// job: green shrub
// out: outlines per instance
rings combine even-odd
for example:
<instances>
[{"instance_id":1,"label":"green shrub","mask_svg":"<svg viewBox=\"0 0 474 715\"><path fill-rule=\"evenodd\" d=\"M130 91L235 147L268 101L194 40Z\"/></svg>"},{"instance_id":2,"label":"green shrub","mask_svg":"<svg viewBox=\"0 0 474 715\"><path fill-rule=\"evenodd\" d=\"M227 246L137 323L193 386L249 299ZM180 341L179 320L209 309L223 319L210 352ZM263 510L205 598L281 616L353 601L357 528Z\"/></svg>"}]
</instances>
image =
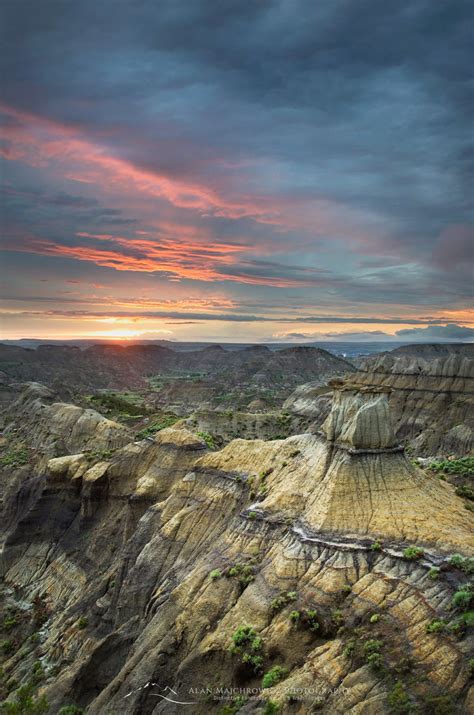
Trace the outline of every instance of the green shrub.
<instances>
[{"instance_id":1,"label":"green shrub","mask_svg":"<svg viewBox=\"0 0 474 715\"><path fill-rule=\"evenodd\" d=\"M442 632L446 629L446 625L444 621L440 619L436 619L429 623L426 627L426 632L429 633L437 633Z\"/></svg>"},{"instance_id":2,"label":"green shrub","mask_svg":"<svg viewBox=\"0 0 474 715\"><path fill-rule=\"evenodd\" d=\"M342 625L344 622L344 617L343 612L339 609L333 609L331 612L331 620L334 626L338 627Z\"/></svg>"},{"instance_id":3,"label":"green shrub","mask_svg":"<svg viewBox=\"0 0 474 715\"><path fill-rule=\"evenodd\" d=\"M460 554L454 554L449 560L449 565L462 571L468 575L474 574L474 558L470 557L464 557Z\"/></svg>"},{"instance_id":4,"label":"green shrub","mask_svg":"<svg viewBox=\"0 0 474 715\"><path fill-rule=\"evenodd\" d=\"M81 630L86 628L88 624L88 618L84 616L82 616L78 619L77 624L78 629L82 629Z\"/></svg>"},{"instance_id":5,"label":"green shrub","mask_svg":"<svg viewBox=\"0 0 474 715\"><path fill-rule=\"evenodd\" d=\"M241 657L241 662L252 666L254 672L258 673L262 669L263 663L263 656L259 653L263 648L263 642L261 637L257 633L253 627L249 625L242 625L236 629L232 636L232 643L229 649L232 654L239 654Z\"/></svg>"},{"instance_id":6,"label":"green shrub","mask_svg":"<svg viewBox=\"0 0 474 715\"><path fill-rule=\"evenodd\" d=\"M435 472L443 472L447 474L454 474L464 476L474 476L474 457L464 457L454 460L446 460L435 462L430 465L430 469Z\"/></svg>"},{"instance_id":7,"label":"green shrub","mask_svg":"<svg viewBox=\"0 0 474 715\"><path fill-rule=\"evenodd\" d=\"M249 625L242 625L237 628L234 632L232 636L233 647L239 648L245 645L250 644L258 637L257 633L253 627Z\"/></svg>"},{"instance_id":8,"label":"green shrub","mask_svg":"<svg viewBox=\"0 0 474 715\"><path fill-rule=\"evenodd\" d=\"M84 715L84 710L74 705L66 705L68 706L63 706L59 711L58 715Z\"/></svg>"},{"instance_id":9,"label":"green shrub","mask_svg":"<svg viewBox=\"0 0 474 715\"><path fill-rule=\"evenodd\" d=\"M8 639L7 639L0 641L0 648L4 655L9 655L13 653L15 648L14 649L14 644L12 640Z\"/></svg>"},{"instance_id":10,"label":"green shrub","mask_svg":"<svg viewBox=\"0 0 474 715\"><path fill-rule=\"evenodd\" d=\"M369 619L371 624L374 624L379 622L380 618L380 614L373 614Z\"/></svg>"},{"instance_id":11,"label":"green shrub","mask_svg":"<svg viewBox=\"0 0 474 715\"><path fill-rule=\"evenodd\" d=\"M382 667L383 663L383 659L382 655L380 651L383 644L382 641L374 639L369 639L364 643L363 650L366 661L374 670L378 670Z\"/></svg>"},{"instance_id":12,"label":"green shrub","mask_svg":"<svg viewBox=\"0 0 474 715\"><path fill-rule=\"evenodd\" d=\"M470 658L468 662L468 669L471 676L474 675L474 658Z\"/></svg>"},{"instance_id":13,"label":"green shrub","mask_svg":"<svg viewBox=\"0 0 474 715\"><path fill-rule=\"evenodd\" d=\"M204 442L208 448L212 450L216 448L215 442L213 436L209 433L204 431L200 431L196 433L197 437Z\"/></svg>"},{"instance_id":14,"label":"green shrub","mask_svg":"<svg viewBox=\"0 0 474 715\"><path fill-rule=\"evenodd\" d=\"M412 704L409 696L402 682L398 680L388 696L388 703L392 712L398 715L405 715L411 713L413 710Z\"/></svg>"},{"instance_id":15,"label":"green shrub","mask_svg":"<svg viewBox=\"0 0 474 715\"><path fill-rule=\"evenodd\" d=\"M298 623L302 614L299 611L295 610L292 611L291 611L289 616L290 620L294 623Z\"/></svg>"},{"instance_id":16,"label":"green shrub","mask_svg":"<svg viewBox=\"0 0 474 715\"><path fill-rule=\"evenodd\" d=\"M221 571L218 569L213 569L209 574L209 578L213 581L214 581L220 578L222 575Z\"/></svg>"},{"instance_id":17,"label":"green shrub","mask_svg":"<svg viewBox=\"0 0 474 715\"><path fill-rule=\"evenodd\" d=\"M439 577L440 570L438 567L434 567L430 569L428 573L428 577L432 580L437 580Z\"/></svg>"},{"instance_id":18,"label":"green shrub","mask_svg":"<svg viewBox=\"0 0 474 715\"><path fill-rule=\"evenodd\" d=\"M310 610L303 611L303 621L304 625L314 632L318 631L320 628L320 624L318 618L318 614L316 610Z\"/></svg>"},{"instance_id":19,"label":"green shrub","mask_svg":"<svg viewBox=\"0 0 474 715\"><path fill-rule=\"evenodd\" d=\"M244 696L238 696L233 699L232 703L228 703L219 711L219 715L236 715L243 706L247 701Z\"/></svg>"},{"instance_id":20,"label":"green shrub","mask_svg":"<svg viewBox=\"0 0 474 715\"><path fill-rule=\"evenodd\" d=\"M473 489L469 487L464 485L459 485L461 486L456 487L455 491L456 495L460 496L460 497L469 499L470 500L474 500L474 491Z\"/></svg>"},{"instance_id":21,"label":"green shrub","mask_svg":"<svg viewBox=\"0 0 474 715\"><path fill-rule=\"evenodd\" d=\"M276 612L283 609L287 604L293 601L297 600L297 592L283 592L271 601L270 606L271 611Z\"/></svg>"},{"instance_id":22,"label":"green shrub","mask_svg":"<svg viewBox=\"0 0 474 715\"><path fill-rule=\"evenodd\" d=\"M411 546L404 549L403 554L404 558L408 560L416 560L421 558L424 554L424 549L420 547Z\"/></svg>"},{"instance_id":23,"label":"green shrub","mask_svg":"<svg viewBox=\"0 0 474 715\"><path fill-rule=\"evenodd\" d=\"M471 584L466 584L456 591L452 599L452 605L456 608L460 610L464 611L468 610L474 598L474 595Z\"/></svg>"},{"instance_id":24,"label":"green shrub","mask_svg":"<svg viewBox=\"0 0 474 715\"><path fill-rule=\"evenodd\" d=\"M382 544L379 540L375 540L377 541L372 542L371 547L370 545L371 550L376 551L380 551L382 548Z\"/></svg>"},{"instance_id":25,"label":"green shrub","mask_svg":"<svg viewBox=\"0 0 474 715\"><path fill-rule=\"evenodd\" d=\"M254 580L254 567L250 564L236 564L228 569L225 576L232 578L237 577L240 585L244 588L250 583Z\"/></svg>"},{"instance_id":26,"label":"green shrub","mask_svg":"<svg viewBox=\"0 0 474 715\"><path fill-rule=\"evenodd\" d=\"M41 661L36 661L33 665L33 667L29 682L34 685L36 685L44 679L45 675Z\"/></svg>"},{"instance_id":27,"label":"green shrub","mask_svg":"<svg viewBox=\"0 0 474 715\"><path fill-rule=\"evenodd\" d=\"M4 619L2 624L2 628L7 631L10 631L18 625L18 620L15 615L9 614Z\"/></svg>"},{"instance_id":28,"label":"green shrub","mask_svg":"<svg viewBox=\"0 0 474 715\"><path fill-rule=\"evenodd\" d=\"M462 614L460 618L461 623L467 627L471 627L470 628L474 627L474 611L470 610Z\"/></svg>"},{"instance_id":29,"label":"green shrub","mask_svg":"<svg viewBox=\"0 0 474 715\"><path fill-rule=\"evenodd\" d=\"M379 653L372 653L366 657L366 662L370 665L373 670L379 670L382 668L383 664L383 658L381 654Z\"/></svg>"},{"instance_id":30,"label":"green shrub","mask_svg":"<svg viewBox=\"0 0 474 715\"><path fill-rule=\"evenodd\" d=\"M288 670L282 666L276 665L270 670L265 674L262 680L262 688L269 688L275 685L287 676Z\"/></svg>"},{"instance_id":31,"label":"green shrub","mask_svg":"<svg viewBox=\"0 0 474 715\"><path fill-rule=\"evenodd\" d=\"M370 639L365 642L363 647L364 655L368 655L376 653L379 653L383 644L382 641L375 639Z\"/></svg>"},{"instance_id":32,"label":"green shrub","mask_svg":"<svg viewBox=\"0 0 474 715\"><path fill-rule=\"evenodd\" d=\"M344 649L343 650L343 655L348 658L352 656L355 651L357 643L355 639L350 639L347 643Z\"/></svg>"}]
</instances>

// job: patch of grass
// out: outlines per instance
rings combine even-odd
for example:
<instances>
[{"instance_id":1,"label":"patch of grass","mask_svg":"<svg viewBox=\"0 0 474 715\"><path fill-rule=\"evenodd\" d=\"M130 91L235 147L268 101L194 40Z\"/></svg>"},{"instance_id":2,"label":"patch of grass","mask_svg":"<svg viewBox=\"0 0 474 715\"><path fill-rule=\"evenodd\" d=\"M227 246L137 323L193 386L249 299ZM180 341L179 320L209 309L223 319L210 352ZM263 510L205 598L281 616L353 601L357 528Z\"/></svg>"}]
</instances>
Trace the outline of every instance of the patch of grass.
<instances>
[{"instance_id":1,"label":"patch of grass","mask_svg":"<svg viewBox=\"0 0 474 715\"><path fill-rule=\"evenodd\" d=\"M209 578L213 581L217 580L217 579L221 578L222 574L220 570L218 569L213 569L209 574Z\"/></svg>"},{"instance_id":2,"label":"patch of grass","mask_svg":"<svg viewBox=\"0 0 474 715\"><path fill-rule=\"evenodd\" d=\"M113 454L115 450L111 449L94 449L96 450L91 450L87 452L88 456L93 459L106 460L110 458Z\"/></svg>"},{"instance_id":3,"label":"patch of grass","mask_svg":"<svg viewBox=\"0 0 474 715\"><path fill-rule=\"evenodd\" d=\"M14 468L25 465L29 462L29 453L27 447L23 446L20 447L12 448L3 453L0 459L0 466L3 467L14 467Z\"/></svg>"},{"instance_id":4,"label":"patch of grass","mask_svg":"<svg viewBox=\"0 0 474 715\"><path fill-rule=\"evenodd\" d=\"M379 622L380 620L380 614L374 614L370 617L369 621L371 624L375 624Z\"/></svg>"},{"instance_id":5,"label":"patch of grass","mask_svg":"<svg viewBox=\"0 0 474 715\"><path fill-rule=\"evenodd\" d=\"M370 547L372 551L380 551L382 548L382 544L379 540L375 540L371 545Z\"/></svg>"},{"instance_id":6,"label":"patch of grass","mask_svg":"<svg viewBox=\"0 0 474 715\"><path fill-rule=\"evenodd\" d=\"M403 552L403 557L408 560L417 560L421 558L424 554L424 549L420 547L414 546L410 546L405 548Z\"/></svg>"},{"instance_id":7,"label":"patch of grass","mask_svg":"<svg viewBox=\"0 0 474 715\"><path fill-rule=\"evenodd\" d=\"M59 711L58 715L84 715L84 710L74 705L66 705L68 706L63 706Z\"/></svg>"},{"instance_id":8,"label":"patch of grass","mask_svg":"<svg viewBox=\"0 0 474 715\"><path fill-rule=\"evenodd\" d=\"M208 448L212 450L216 449L215 441L213 436L208 432L202 431L196 432L196 436L205 443Z\"/></svg>"},{"instance_id":9,"label":"patch of grass","mask_svg":"<svg viewBox=\"0 0 474 715\"><path fill-rule=\"evenodd\" d=\"M428 573L428 577L432 580L436 580L439 578L440 570L438 567L434 567L430 569Z\"/></svg>"},{"instance_id":10,"label":"patch of grass","mask_svg":"<svg viewBox=\"0 0 474 715\"><path fill-rule=\"evenodd\" d=\"M110 393L103 393L92 395L89 399L97 410L109 413L119 414L125 416L141 416L149 412L140 397L132 393L118 393L112 392Z\"/></svg>"},{"instance_id":11,"label":"patch of grass","mask_svg":"<svg viewBox=\"0 0 474 715\"><path fill-rule=\"evenodd\" d=\"M182 418L174 414L169 414L164 416L159 420L155 422L151 425L143 429L136 434L135 437L136 440L141 440L153 435L162 430L172 426Z\"/></svg>"},{"instance_id":12,"label":"patch of grass","mask_svg":"<svg viewBox=\"0 0 474 715\"><path fill-rule=\"evenodd\" d=\"M281 666L276 665L263 676L262 683L262 688L268 688L272 687L285 678L288 674L288 669Z\"/></svg>"},{"instance_id":13,"label":"patch of grass","mask_svg":"<svg viewBox=\"0 0 474 715\"><path fill-rule=\"evenodd\" d=\"M301 615L300 611L294 610L292 612L291 610L289 617L292 622L296 624L297 623L300 621Z\"/></svg>"}]
</instances>

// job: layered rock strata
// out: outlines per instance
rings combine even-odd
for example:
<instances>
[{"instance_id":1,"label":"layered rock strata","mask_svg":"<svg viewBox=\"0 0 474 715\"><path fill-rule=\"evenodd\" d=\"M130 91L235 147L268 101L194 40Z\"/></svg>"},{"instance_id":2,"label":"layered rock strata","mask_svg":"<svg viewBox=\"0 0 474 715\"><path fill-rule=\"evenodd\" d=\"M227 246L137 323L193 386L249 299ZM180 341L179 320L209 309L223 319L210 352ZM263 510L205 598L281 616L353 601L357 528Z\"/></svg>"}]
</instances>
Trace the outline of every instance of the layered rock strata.
<instances>
[{"instance_id":1,"label":"layered rock strata","mask_svg":"<svg viewBox=\"0 0 474 715\"><path fill-rule=\"evenodd\" d=\"M473 555L472 517L450 486L415 469L398 447L389 423L386 393L338 383L333 408L321 435L306 434L272 442L235 440L219 452L212 452L188 430L171 428L154 439L124 446L109 460L89 464L81 454L51 461L31 501L25 506L21 526L9 532L4 551L4 577L10 602L27 610L37 598L46 604L48 618L34 641L19 635L3 666L11 698L39 657L46 672L38 690L47 697L52 715L67 703L87 708L88 715L153 715L191 710L199 715L221 712L226 702L217 698L224 688L259 689L264 673L279 665L283 674L262 690L259 699L240 700L236 713L263 713L271 700L283 715L314 712L359 715L390 715L397 692L423 714L441 708L454 713L470 713L474 700L468 660L472 639L462 608L453 601L454 593L467 588L465 570L449 564L452 551L459 551L458 565ZM231 649L243 627L252 627L248 650ZM406 556L406 547L419 548L415 558ZM177 705L165 697L192 705Z\"/></svg>"}]
</instances>

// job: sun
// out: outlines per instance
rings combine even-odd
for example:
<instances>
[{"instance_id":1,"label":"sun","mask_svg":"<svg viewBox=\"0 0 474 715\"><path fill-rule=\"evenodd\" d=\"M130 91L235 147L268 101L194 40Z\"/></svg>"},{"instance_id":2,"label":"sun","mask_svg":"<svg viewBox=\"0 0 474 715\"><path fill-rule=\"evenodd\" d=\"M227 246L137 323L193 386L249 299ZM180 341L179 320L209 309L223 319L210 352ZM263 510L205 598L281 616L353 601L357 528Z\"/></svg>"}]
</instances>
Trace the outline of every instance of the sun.
<instances>
[{"instance_id":1,"label":"sun","mask_svg":"<svg viewBox=\"0 0 474 715\"><path fill-rule=\"evenodd\" d=\"M140 336L141 332L140 330L124 329L116 329L107 331L95 333L94 336L95 337L106 339L108 338L119 339L124 339L124 340L136 338Z\"/></svg>"}]
</instances>

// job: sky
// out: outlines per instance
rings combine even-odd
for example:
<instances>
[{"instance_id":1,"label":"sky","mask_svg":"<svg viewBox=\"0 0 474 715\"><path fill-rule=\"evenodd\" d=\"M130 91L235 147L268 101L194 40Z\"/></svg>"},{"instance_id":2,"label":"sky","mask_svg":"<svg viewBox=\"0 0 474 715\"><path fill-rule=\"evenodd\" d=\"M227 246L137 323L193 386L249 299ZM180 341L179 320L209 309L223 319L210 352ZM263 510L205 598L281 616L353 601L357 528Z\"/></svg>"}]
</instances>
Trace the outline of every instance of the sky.
<instances>
[{"instance_id":1,"label":"sky","mask_svg":"<svg viewBox=\"0 0 474 715\"><path fill-rule=\"evenodd\" d=\"M133 338L216 341L411 340L474 340L473 297L473 4L468 0L318 0L29 0L4 0L1 7L1 175L2 281L1 334L3 338Z\"/></svg>"}]
</instances>

